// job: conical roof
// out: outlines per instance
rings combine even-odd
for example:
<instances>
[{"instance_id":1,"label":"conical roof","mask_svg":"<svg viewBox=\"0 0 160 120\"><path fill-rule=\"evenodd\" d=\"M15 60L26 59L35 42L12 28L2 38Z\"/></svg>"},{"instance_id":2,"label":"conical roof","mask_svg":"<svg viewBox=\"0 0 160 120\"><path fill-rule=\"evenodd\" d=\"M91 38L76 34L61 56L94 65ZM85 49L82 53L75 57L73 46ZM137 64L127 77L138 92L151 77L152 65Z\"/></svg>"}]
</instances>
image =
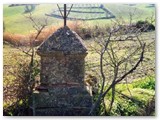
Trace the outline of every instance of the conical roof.
<instances>
[{"instance_id":1,"label":"conical roof","mask_svg":"<svg viewBox=\"0 0 160 120\"><path fill-rule=\"evenodd\" d=\"M37 51L37 52L39 55L48 54L57 53L55 52L60 52L64 54L85 54L87 50L83 43L82 44L82 39L78 34L73 31L72 31L66 26L64 27L63 27L59 29L55 32L45 41L41 44Z\"/></svg>"}]
</instances>

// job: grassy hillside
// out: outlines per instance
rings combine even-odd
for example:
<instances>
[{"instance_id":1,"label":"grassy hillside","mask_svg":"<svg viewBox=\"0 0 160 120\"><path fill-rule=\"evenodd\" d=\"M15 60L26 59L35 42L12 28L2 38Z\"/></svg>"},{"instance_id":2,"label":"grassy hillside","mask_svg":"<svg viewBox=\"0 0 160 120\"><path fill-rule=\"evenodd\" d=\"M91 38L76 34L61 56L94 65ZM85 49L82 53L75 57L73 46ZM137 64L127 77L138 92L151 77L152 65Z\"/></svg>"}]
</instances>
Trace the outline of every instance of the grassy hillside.
<instances>
[{"instance_id":1,"label":"grassy hillside","mask_svg":"<svg viewBox=\"0 0 160 120\"><path fill-rule=\"evenodd\" d=\"M24 6L8 7L8 5L6 3L3 7L3 16L5 27L5 31L11 33L27 34L28 33L33 30L34 30L31 23L25 16L26 15L24 12ZM106 4L105 7L109 9L116 17L117 18L121 17L125 19L125 20L129 19L129 13L133 13L134 10L135 12L135 16L134 14L133 20L142 20L146 18L151 16L155 11L155 7L150 7L146 4L139 4L132 6L131 6L127 4ZM57 9L56 4L38 4L33 12L33 15L36 20L42 22L46 16L45 17L45 13L50 13L55 9ZM89 25L93 25L97 24L102 25L106 24L110 22L110 19L104 19L102 20L93 20L87 21L88 26ZM50 17L49 17L48 21L48 25L56 25L60 23L62 24L63 23L62 20ZM75 14L74 13L70 13L70 15L72 16L71 14Z\"/></svg>"},{"instance_id":2,"label":"grassy hillside","mask_svg":"<svg viewBox=\"0 0 160 120\"><path fill-rule=\"evenodd\" d=\"M8 5L4 5L3 12L5 26L6 30L5 30L6 32L15 33L26 34L30 32L30 31L34 29L33 28L31 22L24 16L27 16L27 13L24 13L24 6L8 7ZM42 22L46 16L45 17L45 13L52 11L53 8L55 8L55 4L42 4L37 6L36 7L34 11L33 10L33 15L37 22L39 21ZM58 23L56 22L57 20L55 19L50 17L48 20L48 25L51 25L53 23Z\"/></svg>"},{"instance_id":3,"label":"grassy hillside","mask_svg":"<svg viewBox=\"0 0 160 120\"><path fill-rule=\"evenodd\" d=\"M123 17L125 19L129 19L129 14L132 13L134 14L133 20L143 20L152 16L153 13L154 15L155 11L155 7L150 7L149 4L138 4L131 6L127 4L108 4L104 6L107 6L105 7L111 10L115 16L119 17Z\"/></svg>"}]
</instances>

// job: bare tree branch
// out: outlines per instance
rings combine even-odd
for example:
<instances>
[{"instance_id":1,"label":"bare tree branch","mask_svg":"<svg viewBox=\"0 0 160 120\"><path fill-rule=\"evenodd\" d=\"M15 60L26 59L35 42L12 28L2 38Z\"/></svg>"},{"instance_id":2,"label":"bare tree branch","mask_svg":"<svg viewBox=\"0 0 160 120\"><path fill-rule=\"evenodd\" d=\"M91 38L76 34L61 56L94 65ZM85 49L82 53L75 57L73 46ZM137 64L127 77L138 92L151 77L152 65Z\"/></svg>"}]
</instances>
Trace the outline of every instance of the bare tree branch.
<instances>
[{"instance_id":1,"label":"bare tree branch","mask_svg":"<svg viewBox=\"0 0 160 120\"><path fill-rule=\"evenodd\" d=\"M102 94L102 97L104 97L112 87L113 86L118 83L120 82L127 76L134 71L143 60L144 53L145 45L145 43L142 47L142 51L138 61L137 62L134 66L134 67L131 68L128 72L123 75L109 86L107 90Z\"/></svg>"}]
</instances>

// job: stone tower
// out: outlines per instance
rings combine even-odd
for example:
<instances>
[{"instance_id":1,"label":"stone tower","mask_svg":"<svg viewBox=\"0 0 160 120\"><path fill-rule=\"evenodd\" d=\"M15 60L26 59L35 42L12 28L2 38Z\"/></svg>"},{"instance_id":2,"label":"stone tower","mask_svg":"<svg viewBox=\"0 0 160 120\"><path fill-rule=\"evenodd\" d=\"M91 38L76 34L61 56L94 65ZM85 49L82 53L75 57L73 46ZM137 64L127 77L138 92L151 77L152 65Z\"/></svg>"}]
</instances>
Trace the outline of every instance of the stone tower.
<instances>
[{"instance_id":1,"label":"stone tower","mask_svg":"<svg viewBox=\"0 0 160 120\"><path fill-rule=\"evenodd\" d=\"M85 57L87 54L87 50L85 46L83 45L82 40L76 33L72 31L66 26L64 27L59 29L54 33L45 41L41 44L37 51L38 55L40 55L41 59L41 76L40 85L36 87L36 90L34 91L32 101L33 115L44 116L48 116L77 115L88 115L90 109L92 105L92 98L90 94L86 89L85 85L84 84L84 79L85 69L84 71L85 63Z\"/></svg>"}]
</instances>

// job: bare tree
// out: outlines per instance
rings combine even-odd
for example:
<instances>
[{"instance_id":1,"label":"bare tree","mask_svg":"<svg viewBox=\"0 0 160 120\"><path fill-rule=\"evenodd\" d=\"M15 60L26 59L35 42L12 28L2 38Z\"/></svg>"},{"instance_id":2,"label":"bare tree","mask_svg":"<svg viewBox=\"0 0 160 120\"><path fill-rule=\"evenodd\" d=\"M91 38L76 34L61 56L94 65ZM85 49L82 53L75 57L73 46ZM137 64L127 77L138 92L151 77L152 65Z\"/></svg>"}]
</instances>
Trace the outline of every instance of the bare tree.
<instances>
[{"instance_id":1,"label":"bare tree","mask_svg":"<svg viewBox=\"0 0 160 120\"><path fill-rule=\"evenodd\" d=\"M44 17L44 21L36 21L34 17L33 18L31 11L29 14L24 17L28 18L31 22L33 27L36 31L37 32L33 38L34 39L30 39L30 46L29 50L25 51L23 49L23 52L30 56L30 63L29 67L30 69L29 80L30 82L34 82L35 81L32 77L34 63L35 53L35 42L38 38L41 33L42 33L43 29L47 26L48 22L47 20L49 19L45 18Z\"/></svg>"},{"instance_id":2,"label":"bare tree","mask_svg":"<svg viewBox=\"0 0 160 120\"><path fill-rule=\"evenodd\" d=\"M25 15L25 16L31 23L33 27L36 31L35 34L28 39L29 45L30 46L21 46L15 45L13 46L23 52L26 56L25 57L26 60L22 60L18 63L17 68L16 74L12 72L9 73L14 76L15 76L15 78L14 83L8 86L4 86L4 99L10 98L13 103L8 107L5 109L4 110L4 114L6 114L7 115L11 110L13 115L28 115L27 111L28 107L28 99L31 95L35 84L35 69L38 68L38 60L37 62L36 57L35 48L36 50L35 42L43 31L43 30L47 25L47 18L44 19L44 21L37 20L33 17L32 13L29 13ZM20 106L19 103L21 101L23 102L23 106ZM29 59L29 61L27 60Z\"/></svg>"},{"instance_id":3,"label":"bare tree","mask_svg":"<svg viewBox=\"0 0 160 120\"><path fill-rule=\"evenodd\" d=\"M140 29L133 25L126 25L126 23L122 21L117 21L109 28L107 29L105 34L100 36L95 39L94 38L95 43L93 47L92 45L91 48L95 50L99 55L100 66L99 68L100 72L99 73L101 77L100 78L100 91L97 99L93 105L89 114L90 115L95 115L94 111L98 108L99 108L100 104L104 102L104 99L107 93L111 90L112 96L109 111L111 111L114 100L116 89L115 91L115 86L119 83L128 78L130 74L134 74L133 73L143 61L146 43L142 40L141 41L141 36L142 34L141 29L147 29L147 25L143 25Z\"/></svg>"},{"instance_id":4,"label":"bare tree","mask_svg":"<svg viewBox=\"0 0 160 120\"><path fill-rule=\"evenodd\" d=\"M35 79L33 73L34 64L36 55L35 51L36 47L36 42L39 36L43 31L46 26L47 26L48 22L48 17L44 18L44 20L39 20L35 18L34 17L32 14L32 12L27 13L29 14L24 15L31 23L33 28L34 28L36 32L35 33L32 37L31 35L29 39L28 43L29 41L29 46L25 47L16 47L19 49L24 53L30 57L29 67L28 80L28 87L31 94L32 92L32 90L34 86Z\"/></svg>"}]
</instances>

